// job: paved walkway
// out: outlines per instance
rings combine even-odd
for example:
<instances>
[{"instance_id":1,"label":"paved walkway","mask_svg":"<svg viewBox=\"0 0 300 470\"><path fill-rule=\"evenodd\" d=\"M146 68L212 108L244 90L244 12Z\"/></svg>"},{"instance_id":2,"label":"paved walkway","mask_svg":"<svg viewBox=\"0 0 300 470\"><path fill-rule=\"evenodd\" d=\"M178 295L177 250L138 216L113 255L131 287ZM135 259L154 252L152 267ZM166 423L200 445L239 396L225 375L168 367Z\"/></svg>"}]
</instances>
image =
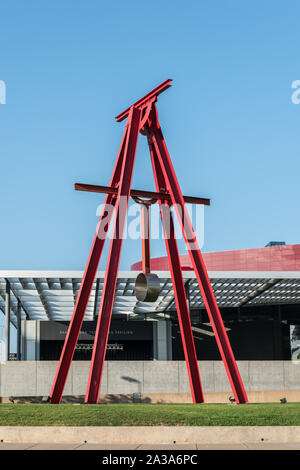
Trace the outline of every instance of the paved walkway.
<instances>
[{"instance_id":1,"label":"paved walkway","mask_svg":"<svg viewBox=\"0 0 300 470\"><path fill-rule=\"evenodd\" d=\"M157 451L166 450L247 450L300 450L300 443L263 443L251 443L229 444L215 444L211 445L197 444L157 445L154 446L150 445L114 445L88 444L33 444L19 443L21 444L13 443L0 443L0 450L113 450L159 450Z\"/></svg>"}]
</instances>

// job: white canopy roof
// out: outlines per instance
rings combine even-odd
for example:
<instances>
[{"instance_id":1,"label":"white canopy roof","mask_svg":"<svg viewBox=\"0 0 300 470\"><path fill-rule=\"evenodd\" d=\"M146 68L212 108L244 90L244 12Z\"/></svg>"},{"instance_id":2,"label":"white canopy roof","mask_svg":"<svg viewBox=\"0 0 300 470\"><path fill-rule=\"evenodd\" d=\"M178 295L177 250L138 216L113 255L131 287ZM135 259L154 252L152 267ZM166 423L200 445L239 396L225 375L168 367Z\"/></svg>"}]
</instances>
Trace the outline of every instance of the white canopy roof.
<instances>
[{"instance_id":1,"label":"white canopy roof","mask_svg":"<svg viewBox=\"0 0 300 470\"><path fill-rule=\"evenodd\" d=\"M22 305L22 319L64 321L70 320L84 271L0 271L0 310L5 311L5 290L7 280L11 288L11 321L16 325L17 303L19 298ZM286 271L274 272L255 272L222 271L218 272L208 272L219 307L232 307L256 305L289 304L300 303L300 272L290 272ZM133 271L120 271L118 275L115 299L113 309L113 315L130 314L132 318L138 318L146 314L155 315L155 319L163 315L169 310L175 308L174 297L170 272L166 271L155 272L160 277L161 294L155 303L146 303L138 302L134 295L134 284L138 273ZM98 314L105 272L98 271L85 315L84 320L93 320ZM184 282L189 282L190 304L190 309L205 308L196 278L192 271L183 271Z\"/></svg>"}]
</instances>

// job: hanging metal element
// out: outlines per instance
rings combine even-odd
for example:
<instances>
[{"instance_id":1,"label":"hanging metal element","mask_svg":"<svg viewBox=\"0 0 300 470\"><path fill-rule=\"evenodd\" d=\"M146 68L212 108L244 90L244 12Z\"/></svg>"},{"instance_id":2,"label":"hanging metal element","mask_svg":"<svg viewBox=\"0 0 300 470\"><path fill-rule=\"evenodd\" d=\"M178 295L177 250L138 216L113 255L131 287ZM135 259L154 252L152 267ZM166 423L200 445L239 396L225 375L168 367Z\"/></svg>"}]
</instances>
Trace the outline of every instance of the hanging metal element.
<instances>
[{"instance_id":1,"label":"hanging metal element","mask_svg":"<svg viewBox=\"0 0 300 470\"><path fill-rule=\"evenodd\" d=\"M132 196L135 202L141 205L141 227L142 249L142 266L143 272L137 276L135 284L135 295L138 301L145 302L155 302L160 294L160 284L159 277L155 274L151 272L150 242L150 226L149 207L157 201L157 199L143 200L136 196Z\"/></svg>"}]
</instances>

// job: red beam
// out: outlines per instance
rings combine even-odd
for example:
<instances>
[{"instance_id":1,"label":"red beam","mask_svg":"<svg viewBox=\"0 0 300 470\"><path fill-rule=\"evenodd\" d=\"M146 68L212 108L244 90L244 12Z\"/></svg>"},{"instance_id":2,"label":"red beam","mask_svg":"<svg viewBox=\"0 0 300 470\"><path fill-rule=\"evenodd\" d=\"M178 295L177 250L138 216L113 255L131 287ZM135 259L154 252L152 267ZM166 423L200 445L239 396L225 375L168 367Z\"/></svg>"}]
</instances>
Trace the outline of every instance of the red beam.
<instances>
[{"instance_id":1,"label":"red beam","mask_svg":"<svg viewBox=\"0 0 300 470\"><path fill-rule=\"evenodd\" d=\"M192 225L189 215L186 209L181 191L162 132L157 122L152 134L149 138L153 143L163 175L168 186L174 207L181 225L182 231L193 267L200 289L201 293L216 339L219 349L235 399L237 403L247 403L248 399L243 384L223 322L202 256ZM178 209L179 206L183 208L182 215Z\"/></svg>"},{"instance_id":2,"label":"red beam","mask_svg":"<svg viewBox=\"0 0 300 470\"><path fill-rule=\"evenodd\" d=\"M98 193L109 194L118 194L118 188L97 185L93 185L80 183L74 183L74 189L80 191L94 192ZM130 196L135 197L153 198L153 199L170 201L171 197L168 193L147 191L141 190L137 190L131 189ZM183 196L185 203L200 204L210 206L210 199L188 196Z\"/></svg>"},{"instance_id":3,"label":"red beam","mask_svg":"<svg viewBox=\"0 0 300 470\"><path fill-rule=\"evenodd\" d=\"M88 260L83 277L64 344L56 374L50 394L50 402L56 404L60 403L62 398L63 392L75 350L90 295L102 253L109 224L112 216L112 212L107 213L105 208L107 204L115 205L116 199L112 195L107 194L97 228ZM124 134L117 159L110 182L111 185L118 184L122 170L125 145L127 134L127 128L125 128Z\"/></svg>"},{"instance_id":4,"label":"red beam","mask_svg":"<svg viewBox=\"0 0 300 470\"><path fill-rule=\"evenodd\" d=\"M145 105L149 100L156 97L172 85L171 84L172 79L168 79L154 89L125 110L117 116L116 115L116 119L119 123L120 122L125 119L128 115L131 106L137 107L141 107Z\"/></svg>"},{"instance_id":5,"label":"red beam","mask_svg":"<svg viewBox=\"0 0 300 470\"><path fill-rule=\"evenodd\" d=\"M192 329L183 278L181 270L180 259L175 234L173 219L172 215L169 211L169 206L167 202L159 201L162 223L164 231L165 241L169 264L171 274L178 317L184 353L186 362L192 397L194 403L204 403L204 398L201 383ZM154 146L149 139L148 141L151 157L156 187L158 189L161 187L166 187L167 183L162 170ZM167 218L164 217L164 208L167 212Z\"/></svg>"},{"instance_id":6,"label":"red beam","mask_svg":"<svg viewBox=\"0 0 300 470\"><path fill-rule=\"evenodd\" d=\"M85 399L85 403L97 403L99 395L108 338L114 300L119 265L125 225L132 178L137 145L139 134L139 128L141 116L141 110L132 107L129 116L129 122L128 133L124 153L122 170L119 181L119 186L113 232L113 237L110 242L109 252L104 281L100 307L98 317L92 357L87 389ZM127 202L126 207L121 208L120 201L121 197L126 197Z\"/></svg>"},{"instance_id":7,"label":"red beam","mask_svg":"<svg viewBox=\"0 0 300 470\"><path fill-rule=\"evenodd\" d=\"M141 206L141 217L142 251L142 257L143 273L151 273L151 268L150 245L150 228L149 207L143 204Z\"/></svg>"}]
</instances>

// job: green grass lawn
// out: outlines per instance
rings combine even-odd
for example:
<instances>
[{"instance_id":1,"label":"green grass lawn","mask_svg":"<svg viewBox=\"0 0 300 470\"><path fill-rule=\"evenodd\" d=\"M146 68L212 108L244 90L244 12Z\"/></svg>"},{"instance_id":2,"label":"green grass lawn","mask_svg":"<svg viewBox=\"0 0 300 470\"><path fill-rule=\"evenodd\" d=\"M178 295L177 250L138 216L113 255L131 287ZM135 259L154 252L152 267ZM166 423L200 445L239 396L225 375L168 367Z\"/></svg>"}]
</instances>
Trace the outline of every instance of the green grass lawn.
<instances>
[{"instance_id":1,"label":"green grass lawn","mask_svg":"<svg viewBox=\"0 0 300 470\"><path fill-rule=\"evenodd\" d=\"M222 404L203 404L199 405L187 404L121 404L81 405L63 404L59 405L43 404L0 404L0 426L14 425L19 426L40 426L45 425L52 426L56 425L63 426L119 426L123 425L132 426L172 426L176 425L205 426L265 426L270 425L279 426L300 425L300 403L289 403L285 404L275 403L261 404L232 405Z\"/></svg>"}]
</instances>

